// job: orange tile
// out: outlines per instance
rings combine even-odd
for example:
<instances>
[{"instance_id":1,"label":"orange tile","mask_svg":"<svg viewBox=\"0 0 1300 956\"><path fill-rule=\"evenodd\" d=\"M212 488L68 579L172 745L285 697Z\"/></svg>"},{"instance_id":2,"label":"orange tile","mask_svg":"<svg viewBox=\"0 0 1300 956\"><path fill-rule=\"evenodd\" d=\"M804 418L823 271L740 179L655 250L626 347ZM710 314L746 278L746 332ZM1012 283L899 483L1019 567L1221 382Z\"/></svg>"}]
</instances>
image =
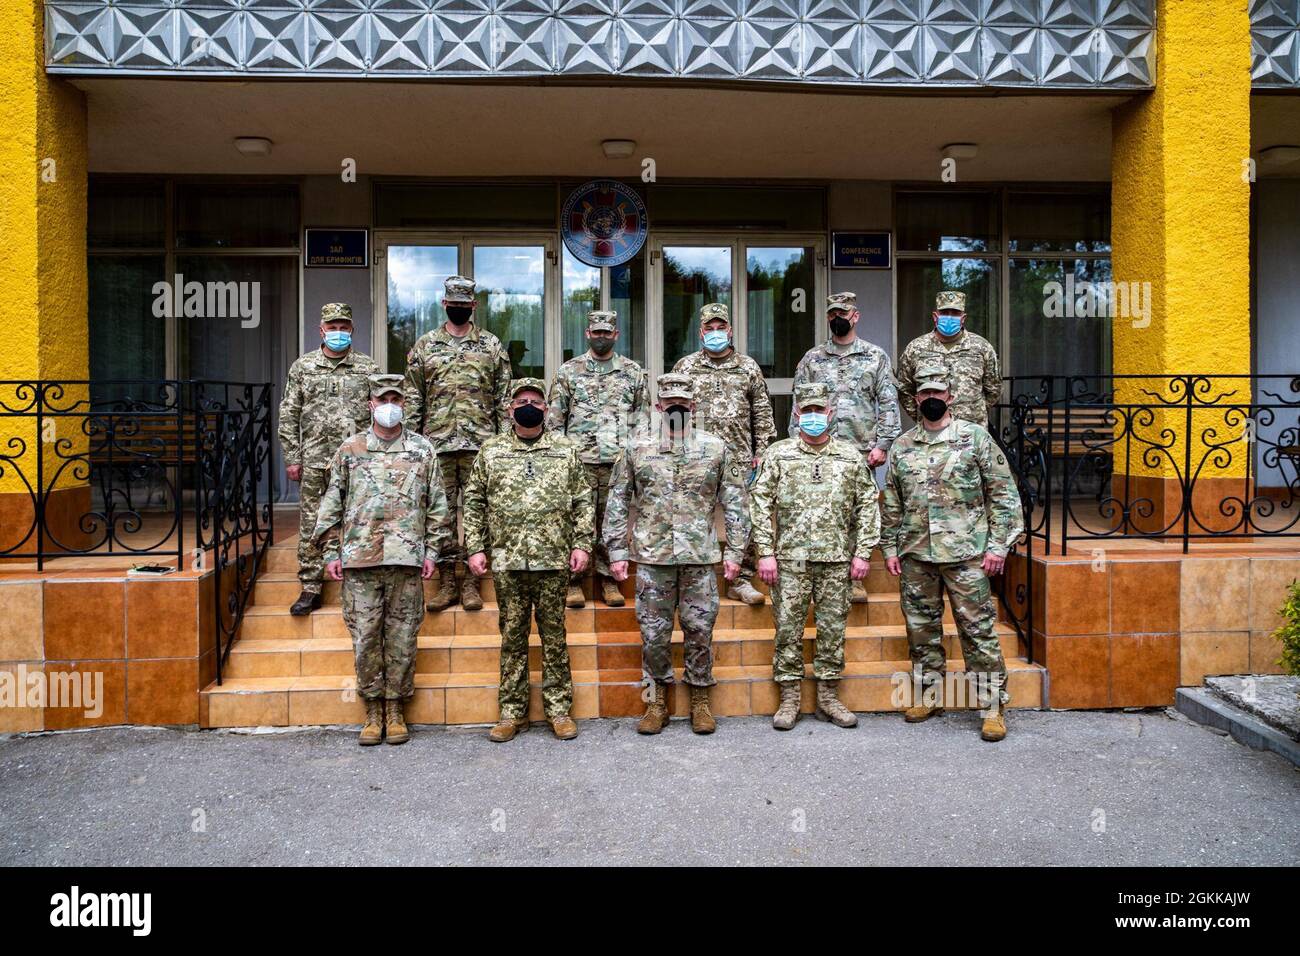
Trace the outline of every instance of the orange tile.
<instances>
[{"instance_id":1,"label":"orange tile","mask_svg":"<svg viewBox=\"0 0 1300 956\"><path fill-rule=\"evenodd\" d=\"M407 722L414 724L442 724L446 722L446 705L445 690L441 688L417 688L412 698L408 701L405 712Z\"/></svg>"},{"instance_id":2,"label":"orange tile","mask_svg":"<svg viewBox=\"0 0 1300 956\"><path fill-rule=\"evenodd\" d=\"M199 652L198 636L199 590L197 580L129 581L126 586L127 622L127 653L130 658L195 658Z\"/></svg>"},{"instance_id":3,"label":"orange tile","mask_svg":"<svg viewBox=\"0 0 1300 956\"><path fill-rule=\"evenodd\" d=\"M234 727L287 726L289 722L289 691L285 689L250 693L215 693L206 695L208 711L207 727Z\"/></svg>"},{"instance_id":4,"label":"orange tile","mask_svg":"<svg viewBox=\"0 0 1300 956\"><path fill-rule=\"evenodd\" d=\"M1107 570L1094 570L1093 563L1060 564L1048 564L1045 588L1045 633L1050 636L1104 634L1110 631L1110 576Z\"/></svg>"},{"instance_id":5,"label":"orange tile","mask_svg":"<svg viewBox=\"0 0 1300 956\"><path fill-rule=\"evenodd\" d=\"M644 704L641 698L642 689L638 684L630 683L602 683L599 687L599 699L600 717L625 717L638 716L644 713Z\"/></svg>"},{"instance_id":6,"label":"orange tile","mask_svg":"<svg viewBox=\"0 0 1300 956\"><path fill-rule=\"evenodd\" d=\"M173 659L166 660L129 661L127 665L127 721L137 725L190 725L198 723L198 702L200 686L199 663L197 659Z\"/></svg>"},{"instance_id":7,"label":"orange tile","mask_svg":"<svg viewBox=\"0 0 1300 956\"><path fill-rule=\"evenodd\" d=\"M1249 630L1274 630L1284 622L1276 611L1287 599L1290 584L1300 578L1300 559L1267 559L1253 558L1251 562L1250 607Z\"/></svg>"},{"instance_id":8,"label":"orange tile","mask_svg":"<svg viewBox=\"0 0 1300 956\"><path fill-rule=\"evenodd\" d=\"M124 661L93 661L75 662L50 660L45 665L47 696L45 715L45 729L54 730L126 724L126 674ZM53 706L57 704L73 706Z\"/></svg>"},{"instance_id":9,"label":"orange tile","mask_svg":"<svg viewBox=\"0 0 1300 956\"><path fill-rule=\"evenodd\" d=\"M598 667L602 670L619 670L636 669L642 667L642 649L640 645L626 644L606 644L597 646L597 657Z\"/></svg>"},{"instance_id":10,"label":"orange tile","mask_svg":"<svg viewBox=\"0 0 1300 956\"><path fill-rule=\"evenodd\" d=\"M484 673L498 671L500 666L500 652L498 647L451 647L450 652L450 673Z\"/></svg>"},{"instance_id":11,"label":"orange tile","mask_svg":"<svg viewBox=\"0 0 1300 956\"><path fill-rule=\"evenodd\" d=\"M12 687L15 698L0 708L0 733L20 733L44 730L44 690L39 691L40 696L35 696L34 684L43 681L44 664L40 661L0 663L0 676Z\"/></svg>"},{"instance_id":12,"label":"orange tile","mask_svg":"<svg viewBox=\"0 0 1300 956\"><path fill-rule=\"evenodd\" d=\"M1088 636L1046 636L1044 664L1048 667L1051 677L1049 706L1056 708L1103 708L1111 705L1111 665L1109 636L1104 634Z\"/></svg>"},{"instance_id":13,"label":"orange tile","mask_svg":"<svg viewBox=\"0 0 1300 956\"><path fill-rule=\"evenodd\" d=\"M344 724L349 725L360 725L365 719L365 702L354 691L328 690L289 690L288 725Z\"/></svg>"},{"instance_id":14,"label":"orange tile","mask_svg":"<svg viewBox=\"0 0 1300 956\"><path fill-rule=\"evenodd\" d=\"M1211 631L1182 632L1180 643L1180 686L1200 686L1206 676L1229 675L1250 673L1250 636L1248 631L1215 632Z\"/></svg>"},{"instance_id":15,"label":"orange tile","mask_svg":"<svg viewBox=\"0 0 1300 956\"><path fill-rule=\"evenodd\" d=\"M739 641L714 641L712 646L714 654L714 666L741 666L742 662L743 642Z\"/></svg>"},{"instance_id":16,"label":"orange tile","mask_svg":"<svg viewBox=\"0 0 1300 956\"><path fill-rule=\"evenodd\" d=\"M1185 558L1181 563L1180 590L1181 594L1180 631L1222 631L1245 630L1248 626L1250 579L1250 561L1244 558L1220 559Z\"/></svg>"},{"instance_id":17,"label":"orange tile","mask_svg":"<svg viewBox=\"0 0 1300 956\"><path fill-rule=\"evenodd\" d=\"M1114 561L1110 562L1111 614L1110 631L1114 633L1170 633L1179 631L1181 594L1180 585L1180 560L1162 561Z\"/></svg>"},{"instance_id":18,"label":"orange tile","mask_svg":"<svg viewBox=\"0 0 1300 956\"><path fill-rule=\"evenodd\" d=\"M125 581L114 582L66 581L56 580L46 581L43 596L46 658L56 660L122 660L125 655Z\"/></svg>"},{"instance_id":19,"label":"orange tile","mask_svg":"<svg viewBox=\"0 0 1300 956\"><path fill-rule=\"evenodd\" d=\"M493 687L447 687L446 692L446 723L453 724L494 723L498 718L499 712L497 688Z\"/></svg>"},{"instance_id":20,"label":"orange tile","mask_svg":"<svg viewBox=\"0 0 1300 956\"><path fill-rule=\"evenodd\" d=\"M16 581L0 584L0 607L4 608L0 616L0 661L31 661L44 659L43 614L42 602L43 584L39 581Z\"/></svg>"},{"instance_id":21,"label":"orange tile","mask_svg":"<svg viewBox=\"0 0 1300 956\"><path fill-rule=\"evenodd\" d=\"M1111 707L1144 706L1169 706L1173 704L1175 692L1179 682L1180 659L1178 634L1111 635Z\"/></svg>"},{"instance_id":22,"label":"orange tile","mask_svg":"<svg viewBox=\"0 0 1300 956\"><path fill-rule=\"evenodd\" d=\"M743 680L721 681L711 689L710 698L711 709L715 716L745 716L751 714L751 681ZM686 696L689 703L689 689Z\"/></svg>"},{"instance_id":23,"label":"orange tile","mask_svg":"<svg viewBox=\"0 0 1300 956\"><path fill-rule=\"evenodd\" d=\"M1249 672L1256 674L1283 674L1284 670L1279 662L1282 650L1280 642L1274 635L1274 631L1250 631L1249 648Z\"/></svg>"}]
</instances>

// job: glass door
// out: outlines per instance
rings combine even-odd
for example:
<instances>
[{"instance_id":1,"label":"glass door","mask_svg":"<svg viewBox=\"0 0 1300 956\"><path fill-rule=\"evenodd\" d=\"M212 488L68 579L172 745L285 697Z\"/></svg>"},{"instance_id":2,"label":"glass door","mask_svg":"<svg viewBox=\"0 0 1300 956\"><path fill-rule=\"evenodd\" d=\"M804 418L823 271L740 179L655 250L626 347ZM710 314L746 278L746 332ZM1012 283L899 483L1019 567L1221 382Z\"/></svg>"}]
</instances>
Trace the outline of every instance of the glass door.
<instances>
[{"instance_id":1,"label":"glass door","mask_svg":"<svg viewBox=\"0 0 1300 956\"><path fill-rule=\"evenodd\" d=\"M387 246L384 256L384 294L379 312L384 318L384 335L374 334L376 363L394 373L404 373L406 366L406 355L419 337L445 322L446 315L442 305L445 278L459 273L459 246L455 244L427 245L395 243Z\"/></svg>"},{"instance_id":2,"label":"glass door","mask_svg":"<svg viewBox=\"0 0 1300 956\"><path fill-rule=\"evenodd\" d=\"M548 276L550 272L549 244L518 244L494 241L474 241L471 246L472 276L476 281L478 303L475 315L476 321L499 338L509 353L515 377L547 378L546 328Z\"/></svg>"}]
</instances>

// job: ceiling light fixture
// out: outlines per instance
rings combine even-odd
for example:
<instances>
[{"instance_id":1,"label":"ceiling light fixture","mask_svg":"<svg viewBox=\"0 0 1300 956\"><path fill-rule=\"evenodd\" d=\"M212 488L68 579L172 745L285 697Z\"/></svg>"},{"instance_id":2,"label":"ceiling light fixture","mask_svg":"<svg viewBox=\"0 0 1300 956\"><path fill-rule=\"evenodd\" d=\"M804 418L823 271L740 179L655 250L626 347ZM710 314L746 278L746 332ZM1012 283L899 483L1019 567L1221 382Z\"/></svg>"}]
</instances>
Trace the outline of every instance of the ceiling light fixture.
<instances>
[{"instance_id":1,"label":"ceiling light fixture","mask_svg":"<svg viewBox=\"0 0 1300 956\"><path fill-rule=\"evenodd\" d=\"M272 148L272 141L264 137L235 137L234 146L241 154L249 156L269 156Z\"/></svg>"},{"instance_id":2,"label":"ceiling light fixture","mask_svg":"<svg viewBox=\"0 0 1300 956\"><path fill-rule=\"evenodd\" d=\"M1300 146L1284 145L1274 145L1261 150L1258 155L1258 161L1260 166L1271 169L1289 165L1300 160Z\"/></svg>"},{"instance_id":3,"label":"ceiling light fixture","mask_svg":"<svg viewBox=\"0 0 1300 956\"><path fill-rule=\"evenodd\" d=\"M632 156L637 144L635 140L625 139L609 139L601 141L601 147L606 159L622 159Z\"/></svg>"},{"instance_id":4,"label":"ceiling light fixture","mask_svg":"<svg viewBox=\"0 0 1300 956\"><path fill-rule=\"evenodd\" d=\"M946 159L959 159L964 160L976 158L978 152L978 148L977 144L971 143L952 143L942 147L941 152L942 157Z\"/></svg>"}]
</instances>

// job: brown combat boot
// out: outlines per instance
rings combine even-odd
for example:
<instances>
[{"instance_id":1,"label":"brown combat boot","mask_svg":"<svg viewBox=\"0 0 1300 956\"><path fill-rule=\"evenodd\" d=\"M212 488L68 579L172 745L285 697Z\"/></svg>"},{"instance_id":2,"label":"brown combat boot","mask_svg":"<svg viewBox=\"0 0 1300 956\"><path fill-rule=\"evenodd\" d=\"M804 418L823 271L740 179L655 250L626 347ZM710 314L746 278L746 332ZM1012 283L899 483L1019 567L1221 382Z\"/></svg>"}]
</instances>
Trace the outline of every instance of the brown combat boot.
<instances>
[{"instance_id":1,"label":"brown combat boot","mask_svg":"<svg viewBox=\"0 0 1300 956\"><path fill-rule=\"evenodd\" d=\"M617 583L611 578L606 577L602 579L602 595L604 603L610 607L624 607L625 599Z\"/></svg>"},{"instance_id":2,"label":"brown combat boot","mask_svg":"<svg viewBox=\"0 0 1300 956\"><path fill-rule=\"evenodd\" d=\"M698 734L710 734L716 730L716 721L710 710L710 696L708 687L690 686L690 710L692 730Z\"/></svg>"},{"instance_id":3,"label":"brown combat boot","mask_svg":"<svg viewBox=\"0 0 1300 956\"><path fill-rule=\"evenodd\" d=\"M819 720L829 721L840 727L849 728L857 726L858 720L855 714L851 711L838 699L837 692L839 680L818 680L817 685L817 695L815 715Z\"/></svg>"},{"instance_id":4,"label":"brown combat boot","mask_svg":"<svg viewBox=\"0 0 1300 956\"><path fill-rule=\"evenodd\" d=\"M646 712L637 725L637 733L651 735L660 733L668 723L669 719L666 702L666 696L667 688L665 684L656 681L653 690L653 695L648 704Z\"/></svg>"},{"instance_id":5,"label":"brown combat boot","mask_svg":"<svg viewBox=\"0 0 1300 956\"><path fill-rule=\"evenodd\" d=\"M516 735L527 731L530 725L527 717L522 718L501 718L495 726L489 732L489 739L493 742L507 742L513 739Z\"/></svg>"},{"instance_id":6,"label":"brown combat boot","mask_svg":"<svg viewBox=\"0 0 1300 956\"><path fill-rule=\"evenodd\" d=\"M360 733L358 742L362 746L370 746L380 744L383 734L383 701L379 699L367 699L366 704L366 718Z\"/></svg>"},{"instance_id":7,"label":"brown combat boot","mask_svg":"<svg viewBox=\"0 0 1300 956\"><path fill-rule=\"evenodd\" d=\"M581 608L585 607L586 599L579 580L571 577L567 590L565 602L567 608Z\"/></svg>"},{"instance_id":8,"label":"brown combat boot","mask_svg":"<svg viewBox=\"0 0 1300 956\"><path fill-rule=\"evenodd\" d=\"M865 588L865 581L852 581L851 603L856 604L863 604L869 602L868 594Z\"/></svg>"},{"instance_id":9,"label":"brown combat boot","mask_svg":"<svg viewBox=\"0 0 1300 956\"><path fill-rule=\"evenodd\" d=\"M482 609L483 603L480 591L479 579L467 569L466 574L461 586L460 601L464 611L476 611Z\"/></svg>"},{"instance_id":10,"label":"brown combat boot","mask_svg":"<svg viewBox=\"0 0 1300 956\"><path fill-rule=\"evenodd\" d=\"M942 676L940 674L940 681L937 687L938 695L936 703L932 705L924 703L924 697L920 700L913 700L913 704L904 711L905 722L923 722L931 717L944 713L944 708Z\"/></svg>"},{"instance_id":11,"label":"brown combat boot","mask_svg":"<svg viewBox=\"0 0 1300 956\"><path fill-rule=\"evenodd\" d=\"M292 616L303 616L308 615L314 610L322 606L323 598L321 593L303 590L289 609Z\"/></svg>"},{"instance_id":12,"label":"brown combat boot","mask_svg":"<svg viewBox=\"0 0 1300 956\"><path fill-rule=\"evenodd\" d=\"M385 709L386 713L385 722L385 742L394 745L402 744L410 740L410 733L403 716L403 701L399 699L386 700Z\"/></svg>"},{"instance_id":13,"label":"brown combat boot","mask_svg":"<svg viewBox=\"0 0 1300 956\"><path fill-rule=\"evenodd\" d=\"M726 597L731 600L737 600L751 606L760 606L764 604L766 599L764 594L753 587L750 581L742 579L733 583L726 591Z\"/></svg>"},{"instance_id":14,"label":"brown combat boot","mask_svg":"<svg viewBox=\"0 0 1300 956\"><path fill-rule=\"evenodd\" d=\"M1006 737L1007 731L1004 711L1002 705L998 705L987 712L983 720L981 730L981 738L986 741L993 742L1001 741Z\"/></svg>"},{"instance_id":15,"label":"brown combat boot","mask_svg":"<svg viewBox=\"0 0 1300 956\"><path fill-rule=\"evenodd\" d=\"M444 566L439 569L439 588L434 597L426 606L428 611L441 611L457 603L456 582L454 566Z\"/></svg>"},{"instance_id":16,"label":"brown combat boot","mask_svg":"<svg viewBox=\"0 0 1300 956\"><path fill-rule=\"evenodd\" d=\"M578 728L575 721L568 715L559 715L548 719L552 730L556 738L562 740L569 740L575 738L578 734Z\"/></svg>"},{"instance_id":17,"label":"brown combat boot","mask_svg":"<svg viewBox=\"0 0 1300 956\"><path fill-rule=\"evenodd\" d=\"M778 730L790 730L798 720L801 701L801 680L779 682L781 703L773 718L773 727Z\"/></svg>"}]
</instances>

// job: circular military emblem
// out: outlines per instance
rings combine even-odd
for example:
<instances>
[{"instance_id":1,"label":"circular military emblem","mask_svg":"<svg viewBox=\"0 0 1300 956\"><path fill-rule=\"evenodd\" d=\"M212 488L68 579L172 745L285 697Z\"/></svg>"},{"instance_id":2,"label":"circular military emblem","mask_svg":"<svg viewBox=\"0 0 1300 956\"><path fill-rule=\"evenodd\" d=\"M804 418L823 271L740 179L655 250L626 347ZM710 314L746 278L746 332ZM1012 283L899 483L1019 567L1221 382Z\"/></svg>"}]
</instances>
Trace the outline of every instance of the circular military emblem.
<instances>
[{"instance_id":1,"label":"circular military emblem","mask_svg":"<svg viewBox=\"0 0 1300 956\"><path fill-rule=\"evenodd\" d=\"M564 244L575 257L589 266L615 266L626 262L638 254L644 244L648 229L648 218L644 202L634 189L615 180L595 180L584 184L571 192L562 209L561 228Z\"/></svg>"}]
</instances>

